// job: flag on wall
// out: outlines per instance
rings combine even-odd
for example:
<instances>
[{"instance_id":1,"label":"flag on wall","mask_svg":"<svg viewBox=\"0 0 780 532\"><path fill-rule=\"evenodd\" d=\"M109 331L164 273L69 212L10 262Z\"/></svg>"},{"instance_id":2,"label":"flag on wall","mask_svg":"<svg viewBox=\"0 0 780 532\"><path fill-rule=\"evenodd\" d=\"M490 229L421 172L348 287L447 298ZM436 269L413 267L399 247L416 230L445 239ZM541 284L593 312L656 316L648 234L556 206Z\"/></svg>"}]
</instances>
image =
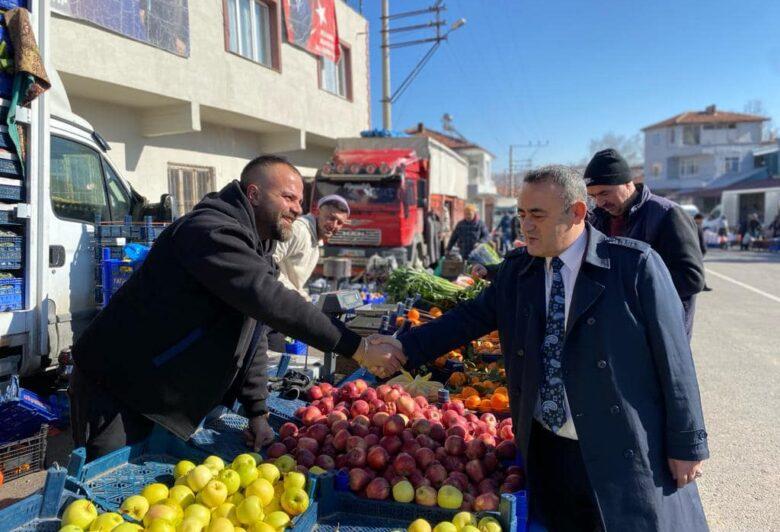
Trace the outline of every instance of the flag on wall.
<instances>
[{"instance_id":1,"label":"flag on wall","mask_svg":"<svg viewBox=\"0 0 780 532\"><path fill-rule=\"evenodd\" d=\"M338 62L340 55L340 49L335 8L335 0L283 0L287 40L291 43L303 48L316 55L324 57L334 62Z\"/></svg>"}]
</instances>

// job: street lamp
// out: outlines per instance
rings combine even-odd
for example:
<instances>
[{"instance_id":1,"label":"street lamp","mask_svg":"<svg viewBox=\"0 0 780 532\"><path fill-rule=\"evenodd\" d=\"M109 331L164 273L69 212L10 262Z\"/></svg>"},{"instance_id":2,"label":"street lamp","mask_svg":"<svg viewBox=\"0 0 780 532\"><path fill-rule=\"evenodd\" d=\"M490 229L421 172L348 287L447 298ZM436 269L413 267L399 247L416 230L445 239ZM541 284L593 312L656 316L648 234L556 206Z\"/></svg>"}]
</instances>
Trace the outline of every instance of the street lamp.
<instances>
[{"instance_id":1,"label":"street lamp","mask_svg":"<svg viewBox=\"0 0 780 532\"><path fill-rule=\"evenodd\" d=\"M462 27L466 24L467 20L464 18L460 18L452 24L449 30L446 35L448 35L453 32Z\"/></svg>"}]
</instances>

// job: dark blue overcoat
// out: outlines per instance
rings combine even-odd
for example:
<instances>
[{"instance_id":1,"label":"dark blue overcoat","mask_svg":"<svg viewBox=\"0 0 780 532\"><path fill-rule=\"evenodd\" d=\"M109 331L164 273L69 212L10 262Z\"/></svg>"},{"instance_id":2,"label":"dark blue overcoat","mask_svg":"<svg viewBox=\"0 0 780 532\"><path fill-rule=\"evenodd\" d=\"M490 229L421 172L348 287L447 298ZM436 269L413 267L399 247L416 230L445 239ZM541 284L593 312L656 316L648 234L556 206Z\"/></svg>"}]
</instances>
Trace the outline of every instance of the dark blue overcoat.
<instances>
[{"instance_id":1,"label":"dark blue overcoat","mask_svg":"<svg viewBox=\"0 0 780 532\"><path fill-rule=\"evenodd\" d=\"M588 242L570 306L563 356L564 381L586 469L607 531L695 531L708 529L695 482L679 490L669 471L666 459L700 460L708 457L707 439L693 360L684 328L682 307L669 273L659 255L643 242L623 238L611 239L587 225ZM506 258L491 285L474 300L461 305L434 322L417 328L401 338L411 368L491 331L498 329L504 356L517 443L524 456L528 456L531 426L541 372L541 350L545 321L544 260L517 249ZM527 464L529 475L544 474Z\"/></svg>"}]
</instances>

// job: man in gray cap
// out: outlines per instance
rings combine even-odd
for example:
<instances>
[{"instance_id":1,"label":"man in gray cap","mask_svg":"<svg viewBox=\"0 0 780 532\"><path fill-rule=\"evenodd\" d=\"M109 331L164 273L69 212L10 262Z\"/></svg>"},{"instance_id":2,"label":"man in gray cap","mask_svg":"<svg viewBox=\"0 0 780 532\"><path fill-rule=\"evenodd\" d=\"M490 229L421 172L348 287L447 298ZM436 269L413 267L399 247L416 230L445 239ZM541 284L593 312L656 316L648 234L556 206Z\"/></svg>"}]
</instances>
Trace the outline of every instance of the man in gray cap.
<instances>
[{"instance_id":1,"label":"man in gray cap","mask_svg":"<svg viewBox=\"0 0 780 532\"><path fill-rule=\"evenodd\" d=\"M627 237L646 242L661 256L669 271L685 312L685 327L690 341L695 311L695 297L705 287L703 259L694 222L688 214L677 204L665 198L652 194L647 185L634 183L627 162L615 149L606 149L595 154L585 170L584 178L589 196L594 200L595 206L588 219L594 227L611 237Z\"/></svg>"},{"instance_id":2,"label":"man in gray cap","mask_svg":"<svg viewBox=\"0 0 780 532\"><path fill-rule=\"evenodd\" d=\"M273 256L279 267L280 272L279 279L285 286L298 292L306 299L310 299L309 294L304 287L314 270L319 260L321 245L336 234L348 221L350 214L350 209L347 202L343 197L336 195L327 195L318 201L316 214L310 213L300 217L292 224L292 237L288 240L277 243Z\"/></svg>"}]
</instances>

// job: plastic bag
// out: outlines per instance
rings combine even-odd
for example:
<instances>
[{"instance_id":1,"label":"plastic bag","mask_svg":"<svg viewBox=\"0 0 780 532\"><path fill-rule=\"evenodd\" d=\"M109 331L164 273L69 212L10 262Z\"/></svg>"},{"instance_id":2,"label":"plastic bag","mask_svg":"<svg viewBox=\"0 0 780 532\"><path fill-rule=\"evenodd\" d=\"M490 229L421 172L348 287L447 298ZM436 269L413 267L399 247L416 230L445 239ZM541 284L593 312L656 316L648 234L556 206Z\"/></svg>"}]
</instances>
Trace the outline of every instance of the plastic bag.
<instances>
[{"instance_id":1,"label":"plastic bag","mask_svg":"<svg viewBox=\"0 0 780 532\"><path fill-rule=\"evenodd\" d=\"M150 250L151 247L140 244L135 243L131 243L124 246L123 251L125 258L133 262L139 261L143 261L146 257Z\"/></svg>"}]
</instances>

